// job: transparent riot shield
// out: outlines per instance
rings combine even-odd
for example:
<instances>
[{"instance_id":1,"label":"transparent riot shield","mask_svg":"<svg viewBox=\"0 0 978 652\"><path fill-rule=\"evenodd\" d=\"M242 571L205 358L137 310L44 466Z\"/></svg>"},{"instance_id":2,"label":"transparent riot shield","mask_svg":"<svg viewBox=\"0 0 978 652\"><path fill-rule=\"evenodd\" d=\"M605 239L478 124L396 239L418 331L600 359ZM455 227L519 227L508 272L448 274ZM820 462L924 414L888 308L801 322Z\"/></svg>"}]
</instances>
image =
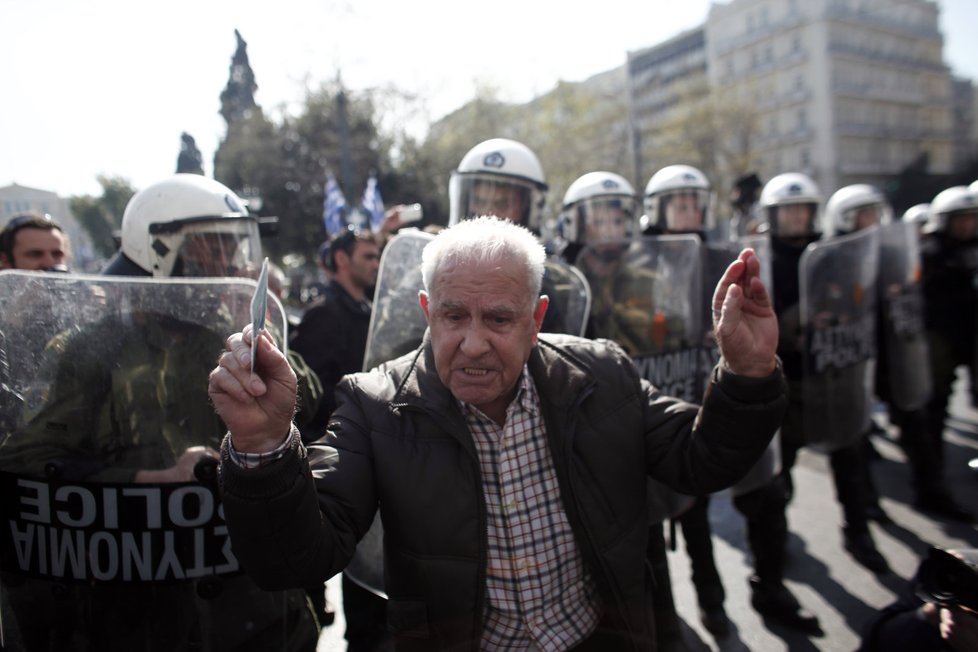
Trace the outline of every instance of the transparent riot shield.
<instances>
[{"instance_id":1,"label":"transparent riot shield","mask_svg":"<svg viewBox=\"0 0 978 652\"><path fill-rule=\"evenodd\" d=\"M591 305L591 298L589 285L580 270L562 261L550 259L546 261L541 293L548 296L550 301L541 328L542 332L558 333L584 336Z\"/></svg>"},{"instance_id":2,"label":"transparent riot shield","mask_svg":"<svg viewBox=\"0 0 978 652\"><path fill-rule=\"evenodd\" d=\"M633 241L591 245L581 250L575 262L590 285L592 306L588 326L588 336L610 339L621 345L632 358L642 375L667 394L697 403L701 398L698 368L702 336L702 308L700 240L692 235L643 237Z\"/></svg>"},{"instance_id":3,"label":"transparent riot shield","mask_svg":"<svg viewBox=\"0 0 978 652\"><path fill-rule=\"evenodd\" d=\"M418 293L423 287L421 268L422 250L435 236L419 231L406 231L398 234L387 243L382 254L365 353L364 369L368 370L415 349L421 344L427 325L418 300ZM559 261L546 261L541 293L549 295L550 299L542 330L582 336L585 328L590 300L587 283L579 271ZM378 513L368 531L358 544L353 558L344 571L349 578L364 588L384 598L383 527Z\"/></svg>"},{"instance_id":4,"label":"transparent riot shield","mask_svg":"<svg viewBox=\"0 0 978 652\"><path fill-rule=\"evenodd\" d=\"M0 534L0 614L5 650L180 650L295 649L298 642L315 641L319 632L302 591L264 592L242 572L231 548L216 485L216 452L225 431L207 396L208 375L224 347L226 337L250 322L249 309L256 282L236 279L161 280L0 271L0 359L4 360L1 391L0 498L5 526ZM265 325L284 345L286 322L281 303L270 295Z\"/></svg>"},{"instance_id":5,"label":"transparent riot shield","mask_svg":"<svg viewBox=\"0 0 978 652\"><path fill-rule=\"evenodd\" d=\"M703 396L699 367L702 348L702 307L701 244L698 237L691 235L667 235L617 242L604 242L587 246L578 253L575 263L591 286L592 307L588 325L588 336L616 341L630 355L640 375L667 394L698 404ZM676 492L656 481L650 481L648 488L651 524L680 514L691 506L693 498Z\"/></svg>"},{"instance_id":6,"label":"transparent riot shield","mask_svg":"<svg viewBox=\"0 0 978 652\"><path fill-rule=\"evenodd\" d=\"M383 249L379 270L365 351L364 370L369 370L386 361L394 359L417 348L421 342L427 326L418 298L419 291L423 289L421 269L421 256L424 248L435 236L415 229L396 234Z\"/></svg>"},{"instance_id":7,"label":"transparent riot shield","mask_svg":"<svg viewBox=\"0 0 978 652\"><path fill-rule=\"evenodd\" d=\"M800 318L804 338L802 396L805 443L825 452L855 444L869 427L875 367L877 290L880 233L877 226L851 234L810 244L800 258Z\"/></svg>"},{"instance_id":8,"label":"transparent riot shield","mask_svg":"<svg viewBox=\"0 0 978 652\"><path fill-rule=\"evenodd\" d=\"M725 270L739 255L744 248L752 248L761 264L761 278L769 293L773 293L770 239L765 235L748 235L733 241L718 241L706 243L703 249L704 257L704 297L702 305L711 307L713 294ZM745 494L766 484L779 474L781 469L781 460L780 431L778 431L761 457L741 480L731 488L733 495ZM709 382L711 372L719 360L719 349L713 334L712 310L705 310L703 316L705 336L701 358L701 367L703 392Z\"/></svg>"},{"instance_id":9,"label":"transparent riot shield","mask_svg":"<svg viewBox=\"0 0 978 652\"><path fill-rule=\"evenodd\" d=\"M879 364L883 367L890 399L895 407L908 411L923 407L931 396L932 380L929 370L929 352L923 315L923 295L921 281L921 265L918 231L913 223L899 221L880 227L879 301L881 306L880 337L881 347Z\"/></svg>"}]
</instances>

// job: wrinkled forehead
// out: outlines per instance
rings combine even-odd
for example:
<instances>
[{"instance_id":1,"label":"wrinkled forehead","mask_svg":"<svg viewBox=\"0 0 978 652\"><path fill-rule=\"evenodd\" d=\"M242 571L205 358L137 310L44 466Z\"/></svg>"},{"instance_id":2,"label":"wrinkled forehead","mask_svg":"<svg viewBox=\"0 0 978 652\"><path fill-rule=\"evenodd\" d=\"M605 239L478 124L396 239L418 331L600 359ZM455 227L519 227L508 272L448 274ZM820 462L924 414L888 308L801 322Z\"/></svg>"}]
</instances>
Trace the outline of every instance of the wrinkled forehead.
<instances>
[{"instance_id":1,"label":"wrinkled forehead","mask_svg":"<svg viewBox=\"0 0 978 652\"><path fill-rule=\"evenodd\" d=\"M449 257L443 258L435 269L430 285L429 294L433 302L447 303L460 300L464 297L480 296L480 300L502 305L507 302L511 305L532 303L536 298L529 284L529 272L525 263L514 256L503 253L497 257L485 258L471 257L461 258Z\"/></svg>"}]
</instances>

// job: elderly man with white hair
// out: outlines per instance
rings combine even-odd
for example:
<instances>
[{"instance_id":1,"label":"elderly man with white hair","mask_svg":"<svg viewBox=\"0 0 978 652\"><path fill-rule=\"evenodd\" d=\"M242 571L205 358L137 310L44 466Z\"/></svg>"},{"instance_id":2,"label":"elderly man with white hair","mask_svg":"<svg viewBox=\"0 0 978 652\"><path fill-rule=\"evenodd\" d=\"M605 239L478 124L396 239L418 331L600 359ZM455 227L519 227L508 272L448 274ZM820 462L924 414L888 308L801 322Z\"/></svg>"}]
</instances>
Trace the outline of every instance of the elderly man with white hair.
<instances>
[{"instance_id":1,"label":"elderly man with white hair","mask_svg":"<svg viewBox=\"0 0 978 652\"><path fill-rule=\"evenodd\" d=\"M545 254L537 238L523 227L490 216L460 222L441 232L424 250L420 304L430 326L420 349L371 371L347 376L337 388L338 404L323 438L304 447L291 420L295 405L295 380L287 361L267 337L260 338L255 371L250 368L251 328L232 335L210 379L210 396L229 429L222 448L221 487L232 545L244 568L264 587L303 586L343 571L379 509L385 532L385 583L389 594L388 623L401 650L567 650L653 649L650 577L644 561L647 535L646 480L650 476L686 494L710 493L731 485L751 467L778 428L787 400L777 355L777 321L753 251L744 250L717 285L712 307L722 355L700 408L665 395L639 377L625 353L613 343L538 332L549 300L539 294Z\"/></svg>"}]
</instances>

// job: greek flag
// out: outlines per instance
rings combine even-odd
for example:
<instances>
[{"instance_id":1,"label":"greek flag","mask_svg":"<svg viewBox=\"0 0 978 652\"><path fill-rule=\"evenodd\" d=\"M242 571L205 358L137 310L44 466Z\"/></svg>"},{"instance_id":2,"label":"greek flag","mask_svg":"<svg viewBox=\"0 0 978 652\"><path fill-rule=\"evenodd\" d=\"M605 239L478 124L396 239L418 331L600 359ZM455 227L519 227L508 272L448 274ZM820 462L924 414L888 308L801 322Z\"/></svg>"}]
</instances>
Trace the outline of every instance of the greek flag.
<instances>
[{"instance_id":1,"label":"greek flag","mask_svg":"<svg viewBox=\"0 0 978 652\"><path fill-rule=\"evenodd\" d=\"M378 231L384 219L385 210L375 174L371 174L366 184L361 202L362 208L368 213L371 231Z\"/></svg>"},{"instance_id":2,"label":"greek flag","mask_svg":"<svg viewBox=\"0 0 978 652\"><path fill-rule=\"evenodd\" d=\"M347 204L344 195L333 175L329 174L327 178L324 196L323 213L323 220L326 233L331 238L343 231L346 227L346 218Z\"/></svg>"}]
</instances>

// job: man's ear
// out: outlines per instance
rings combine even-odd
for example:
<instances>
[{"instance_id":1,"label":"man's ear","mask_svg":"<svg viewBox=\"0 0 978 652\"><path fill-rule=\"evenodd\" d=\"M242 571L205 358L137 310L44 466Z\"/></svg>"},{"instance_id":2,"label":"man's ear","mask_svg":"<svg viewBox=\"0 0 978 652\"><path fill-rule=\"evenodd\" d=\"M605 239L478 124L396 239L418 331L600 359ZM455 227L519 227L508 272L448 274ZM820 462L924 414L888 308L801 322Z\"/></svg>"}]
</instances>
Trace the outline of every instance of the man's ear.
<instances>
[{"instance_id":1,"label":"man's ear","mask_svg":"<svg viewBox=\"0 0 978 652\"><path fill-rule=\"evenodd\" d=\"M549 297L546 295L541 295L534 310L533 317L536 327L536 331L539 333L549 302Z\"/></svg>"},{"instance_id":2,"label":"man's ear","mask_svg":"<svg viewBox=\"0 0 978 652\"><path fill-rule=\"evenodd\" d=\"M429 306L429 298L427 294L424 290L420 290L418 294L420 304L423 312L425 316L426 321L430 327Z\"/></svg>"}]
</instances>

